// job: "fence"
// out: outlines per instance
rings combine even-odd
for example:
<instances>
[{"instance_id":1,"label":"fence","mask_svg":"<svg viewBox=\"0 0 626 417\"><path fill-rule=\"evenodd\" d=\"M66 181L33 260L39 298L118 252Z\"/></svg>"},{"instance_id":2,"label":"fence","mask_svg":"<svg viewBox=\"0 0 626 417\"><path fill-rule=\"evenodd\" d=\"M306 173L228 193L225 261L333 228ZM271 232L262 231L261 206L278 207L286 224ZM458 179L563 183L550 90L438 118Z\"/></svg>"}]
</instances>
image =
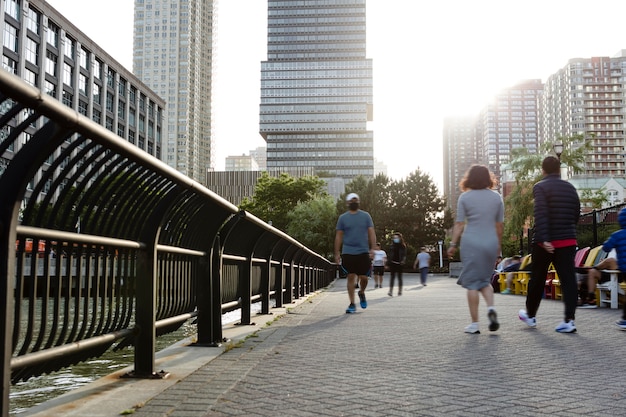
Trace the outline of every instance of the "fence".
<instances>
[{"instance_id":1,"label":"fence","mask_svg":"<svg viewBox=\"0 0 626 417\"><path fill-rule=\"evenodd\" d=\"M591 211L580 216L577 226L577 243L579 248L588 247L594 247L602 244L612 233L620 228L618 221L618 214L620 210L626 207L626 203ZM533 229L529 229L528 233L528 237L524 238L522 233L520 239L520 250L518 254L531 253L531 246L533 233Z\"/></svg>"},{"instance_id":2,"label":"fence","mask_svg":"<svg viewBox=\"0 0 626 417\"><path fill-rule=\"evenodd\" d=\"M7 416L10 383L57 370L99 355L111 347L134 346L134 370L129 376L151 378L162 376L155 372L155 337L175 330L189 319L197 320L197 345L216 346L222 342L221 317L224 311L241 308L242 324L251 324L251 303L261 302L261 313L269 313L271 300L278 307L328 284L334 277L334 265L287 235L233 205L129 143L5 71L0 71L0 272L2 279L0 295L3 373L2 416Z\"/></svg>"}]
</instances>

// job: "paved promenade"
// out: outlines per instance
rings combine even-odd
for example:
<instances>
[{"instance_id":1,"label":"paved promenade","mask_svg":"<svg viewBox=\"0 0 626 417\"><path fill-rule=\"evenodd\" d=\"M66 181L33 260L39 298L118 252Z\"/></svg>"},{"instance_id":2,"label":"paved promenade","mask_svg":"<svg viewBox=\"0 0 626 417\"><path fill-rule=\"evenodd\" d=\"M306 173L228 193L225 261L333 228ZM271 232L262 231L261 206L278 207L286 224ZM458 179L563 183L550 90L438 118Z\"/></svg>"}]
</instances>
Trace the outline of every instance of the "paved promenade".
<instances>
[{"instance_id":1,"label":"paved promenade","mask_svg":"<svg viewBox=\"0 0 626 417\"><path fill-rule=\"evenodd\" d=\"M119 402L87 410L89 403L79 405L77 393L71 402L65 402L65 415L117 416L127 408L124 401L140 406L132 415L138 417L267 416L626 416L626 335L613 324L622 311L609 309L577 310L577 334L558 334L553 329L562 319L562 301L544 300L539 311L537 329L530 329L517 318L517 311L524 306L524 297L496 294L496 305L501 325L497 332L488 332L485 303L480 299L481 335L472 335L462 332L470 320L464 290L456 284L456 279L445 276L431 276L427 287L421 287L417 274L406 274L403 295L389 297L386 289L367 288L369 307L354 314L344 314L348 303L344 280L339 280L323 291L292 307L282 316L274 315L272 322L247 335L240 325L237 346L221 354L202 354L186 377L172 377L167 388L153 395L141 389L142 384L165 385L163 381L143 381L123 390L128 399L111 387L99 395L117 397ZM37 415L55 415L51 406ZM256 322L272 320L272 316L256 316ZM199 352L206 348L183 348ZM171 362L169 372L179 365Z\"/></svg>"}]
</instances>

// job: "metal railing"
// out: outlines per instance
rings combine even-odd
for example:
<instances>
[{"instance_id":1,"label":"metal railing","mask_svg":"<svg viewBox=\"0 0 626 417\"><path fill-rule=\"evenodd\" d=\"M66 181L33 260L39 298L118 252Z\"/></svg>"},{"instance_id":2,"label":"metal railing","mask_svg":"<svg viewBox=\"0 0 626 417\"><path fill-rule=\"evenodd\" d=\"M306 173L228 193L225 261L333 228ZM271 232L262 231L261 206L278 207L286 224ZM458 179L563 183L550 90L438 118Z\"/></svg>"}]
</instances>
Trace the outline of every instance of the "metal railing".
<instances>
[{"instance_id":1,"label":"metal railing","mask_svg":"<svg viewBox=\"0 0 626 417\"><path fill-rule=\"evenodd\" d=\"M160 377L155 371L155 337L175 330L190 318L197 321L197 345L216 346L223 342L221 317L225 311L241 308L241 324L251 324L251 303L261 302L261 313L269 313L271 300L277 307L329 284L335 274L334 265L284 233L236 207L194 181L7 72L0 69L0 273L2 277L0 295L3 373L2 416L8 416L9 384L60 369L101 354L112 347L134 346L134 370L130 377Z\"/></svg>"}]
</instances>

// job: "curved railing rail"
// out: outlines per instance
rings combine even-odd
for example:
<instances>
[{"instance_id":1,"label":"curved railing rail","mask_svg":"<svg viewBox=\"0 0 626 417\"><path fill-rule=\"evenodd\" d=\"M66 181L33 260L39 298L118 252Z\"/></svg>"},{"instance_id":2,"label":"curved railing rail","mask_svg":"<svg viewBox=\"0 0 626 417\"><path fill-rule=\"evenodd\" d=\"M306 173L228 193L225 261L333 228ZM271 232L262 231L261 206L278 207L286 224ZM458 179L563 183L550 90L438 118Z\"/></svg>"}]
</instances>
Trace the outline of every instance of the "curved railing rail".
<instances>
[{"instance_id":1,"label":"curved railing rail","mask_svg":"<svg viewBox=\"0 0 626 417\"><path fill-rule=\"evenodd\" d=\"M212 346L222 343L222 312L241 307L242 324L250 324L252 302L261 302L261 313L268 313L271 301L278 306L327 285L334 276L334 265L287 235L233 205L211 191L6 71L0 71L0 272L2 276L0 295L3 372L2 416L8 416L9 384L59 369L98 355L112 347L134 345L134 377L155 377L155 337L174 330L193 317L197 323L197 344Z\"/></svg>"}]
</instances>

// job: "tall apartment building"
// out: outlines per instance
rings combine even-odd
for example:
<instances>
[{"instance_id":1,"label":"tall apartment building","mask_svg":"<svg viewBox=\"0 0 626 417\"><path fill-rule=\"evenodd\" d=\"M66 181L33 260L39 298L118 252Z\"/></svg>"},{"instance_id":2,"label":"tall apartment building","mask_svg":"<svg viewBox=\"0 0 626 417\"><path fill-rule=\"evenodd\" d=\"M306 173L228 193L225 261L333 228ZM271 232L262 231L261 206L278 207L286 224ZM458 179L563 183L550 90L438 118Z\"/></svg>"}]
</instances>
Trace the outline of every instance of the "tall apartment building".
<instances>
[{"instance_id":1,"label":"tall apartment building","mask_svg":"<svg viewBox=\"0 0 626 417\"><path fill-rule=\"evenodd\" d=\"M536 153L539 145L539 103L544 87L540 79L533 79L524 81L503 90L482 110L479 121L482 138L482 151L485 162L491 171L499 178L501 167L511 160L510 155L512 148L525 148L531 153Z\"/></svg>"},{"instance_id":2,"label":"tall apartment building","mask_svg":"<svg viewBox=\"0 0 626 417\"><path fill-rule=\"evenodd\" d=\"M211 101L215 23L218 0L143 0L135 2L133 58L133 70L138 77L166 100L165 122L167 126L164 155L166 163L175 169L201 183L205 182L207 170L214 166L212 150L212 120Z\"/></svg>"},{"instance_id":3,"label":"tall apartment building","mask_svg":"<svg viewBox=\"0 0 626 417\"><path fill-rule=\"evenodd\" d=\"M366 0L268 0L268 57L261 65L260 133L267 142L267 168L313 167L317 172L323 171L348 180L360 175L372 178L374 169L373 148L373 132L367 130L367 121L372 120L372 60L366 58Z\"/></svg>"},{"instance_id":4,"label":"tall apartment building","mask_svg":"<svg viewBox=\"0 0 626 417\"><path fill-rule=\"evenodd\" d=\"M56 10L43 0L0 0L0 7L3 12L2 29L2 65L4 69L14 74L75 110L157 158L162 159L163 111L165 103L161 98L90 39ZM16 149L11 148L0 156L0 170L4 170ZM26 142L19 140L16 146Z\"/></svg>"},{"instance_id":5,"label":"tall apartment building","mask_svg":"<svg viewBox=\"0 0 626 417\"><path fill-rule=\"evenodd\" d=\"M560 136L567 137L577 134L582 134L584 138L592 141L593 148L586 161L586 175L590 177L622 177L626 176L624 117L626 110L625 95L626 75L626 51L623 50L613 58L606 57L578 58L569 60L567 65L548 78L541 104L541 136L543 140L552 140Z\"/></svg>"},{"instance_id":6,"label":"tall apartment building","mask_svg":"<svg viewBox=\"0 0 626 417\"><path fill-rule=\"evenodd\" d=\"M444 120L443 132L444 194L449 209L455 210L460 193L459 184L468 168L473 164L484 163L483 150L479 139L482 138L479 127L478 118L475 116L468 116L464 117L449 117Z\"/></svg>"}]
</instances>

